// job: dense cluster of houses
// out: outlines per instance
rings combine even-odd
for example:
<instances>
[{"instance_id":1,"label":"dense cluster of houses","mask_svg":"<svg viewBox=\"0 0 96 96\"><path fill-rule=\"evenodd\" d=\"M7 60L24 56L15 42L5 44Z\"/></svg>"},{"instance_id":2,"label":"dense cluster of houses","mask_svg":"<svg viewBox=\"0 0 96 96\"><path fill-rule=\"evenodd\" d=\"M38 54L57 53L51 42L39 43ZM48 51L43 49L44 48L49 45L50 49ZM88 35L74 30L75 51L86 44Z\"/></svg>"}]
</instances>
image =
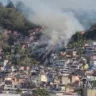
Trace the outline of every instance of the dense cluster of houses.
<instances>
[{"instance_id":1,"label":"dense cluster of houses","mask_svg":"<svg viewBox=\"0 0 96 96\"><path fill-rule=\"evenodd\" d=\"M20 46L20 50L30 49L32 49L28 52L34 55L33 57L44 57L44 48L46 49L46 44L41 44L42 46L39 46L38 44L38 42L43 30L42 28L37 28L33 30L31 30L30 29L29 34L28 36L24 36L17 32L12 32L8 30L4 30L3 33L0 31L1 41L0 42L0 85L0 92L8 91L16 91L18 93L27 91L31 91L37 88L43 88L47 90L51 93L57 93L57 95L62 93L63 94L66 92L71 94L75 94L74 93L77 89L80 90L82 86L82 80L85 76L88 82L88 88L93 88L96 86L92 83L94 83L96 79L96 42L90 41L92 42L86 42L85 45L79 48L72 48L66 47L64 50L57 52L50 51L50 55L49 53L44 60L46 61L47 58L47 65L42 63L41 65L28 64L22 65L14 65L12 61L13 60L8 57L9 55L14 53L17 56L14 56L20 58L22 57L23 59L22 52L20 53L16 52L14 45L16 45L16 44ZM3 44L7 43L10 47L9 49ZM42 61L42 58L38 59ZM5 46L7 50L8 49L7 51L5 50ZM6 56L5 54L7 54L7 58ZM23 55L26 54L25 52ZM38 45L39 47L36 47ZM19 60L18 58L17 61ZM18 91L15 90L20 90ZM15 53L14 51L15 49Z\"/></svg>"}]
</instances>

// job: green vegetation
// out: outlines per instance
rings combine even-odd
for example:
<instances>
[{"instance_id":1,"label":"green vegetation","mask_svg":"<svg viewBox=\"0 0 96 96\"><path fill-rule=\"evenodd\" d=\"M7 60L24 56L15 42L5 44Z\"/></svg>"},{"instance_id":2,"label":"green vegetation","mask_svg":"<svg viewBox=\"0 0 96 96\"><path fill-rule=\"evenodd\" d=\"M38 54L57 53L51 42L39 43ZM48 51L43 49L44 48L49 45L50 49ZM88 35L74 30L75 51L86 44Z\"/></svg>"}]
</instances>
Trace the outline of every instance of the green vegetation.
<instances>
[{"instance_id":1,"label":"green vegetation","mask_svg":"<svg viewBox=\"0 0 96 96\"><path fill-rule=\"evenodd\" d=\"M3 30L1 34L0 32L0 47L2 50L2 55L3 57L2 58L3 60L8 59L10 61L12 61L10 62L14 65L26 65L24 66L30 65L30 66L34 64L38 64L40 62L38 62L30 56L30 48L28 47L24 48L22 47L26 45L22 45L20 42L20 40L18 44L14 44L17 42L15 41L19 39L15 37L12 33L8 35L8 34L3 33Z\"/></svg>"},{"instance_id":2,"label":"green vegetation","mask_svg":"<svg viewBox=\"0 0 96 96\"><path fill-rule=\"evenodd\" d=\"M32 96L50 96L48 92L49 91L47 91L44 89L38 89L33 92L34 95Z\"/></svg>"},{"instance_id":3,"label":"green vegetation","mask_svg":"<svg viewBox=\"0 0 96 96\"><path fill-rule=\"evenodd\" d=\"M25 19L24 15L17 11L16 10L14 7L13 3L11 1L6 7L2 6L2 5L1 3L0 10L0 26L5 29L8 29L14 31L15 30L24 34L29 32L27 31L35 27L37 25L32 24L32 23Z\"/></svg>"},{"instance_id":4,"label":"green vegetation","mask_svg":"<svg viewBox=\"0 0 96 96\"><path fill-rule=\"evenodd\" d=\"M69 42L68 46L75 47L82 47L86 41L85 36L84 38L84 34L83 36L80 32L77 32L77 33L73 35L71 39L73 40L70 42Z\"/></svg>"},{"instance_id":5,"label":"green vegetation","mask_svg":"<svg viewBox=\"0 0 96 96\"><path fill-rule=\"evenodd\" d=\"M33 24L25 18L25 15L19 10L22 4L23 7L24 5L20 2L18 2L16 6L16 9L15 7L11 0L9 0L9 3L5 6L4 7L2 3L0 3L0 47L2 50L2 60L8 59L12 64L17 65L29 65L31 66L33 64L39 64L39 62L38 62L30 56L30 51L31 49L29 47L25 48L22 47L26 45L22 44L21 43L20 38L25 38L26 35L29 36L28 38L30 38L29 33L29 30L32 30L38 27L39 26L37 26ZM20 35L16 37L14 34L14 32L18 32L15 34L19 34ZM19 42L18 44L14 44L18 41ZM27 42L22 42L25 43Z\"/></svg>"},{"instance_id":6,"label":"green vegetation","mask_svg":"<svg viewBox=\"0 0 96 96\"><path fill-rule=\"evenodd\" d=\"M7 3L6 8L15 8L15 7L12 1L10 0L8 0L8 5Z\"/></svg>"},{"instance_id":7,"label":"green vegetation","mask_svg":"<svg viewBox=\"0 0 96 96\"><path fill-rule=\"evenodd\" d=\"M86 32L82 34L82 32L78 32L73 35L71 39L73 41L69 42L69 46L75 47L82 46L86 43L85 42L89 41L93 41L96 40L96 24L92 25L90 29L85 31Z\"/></svg>"}]
</instances>

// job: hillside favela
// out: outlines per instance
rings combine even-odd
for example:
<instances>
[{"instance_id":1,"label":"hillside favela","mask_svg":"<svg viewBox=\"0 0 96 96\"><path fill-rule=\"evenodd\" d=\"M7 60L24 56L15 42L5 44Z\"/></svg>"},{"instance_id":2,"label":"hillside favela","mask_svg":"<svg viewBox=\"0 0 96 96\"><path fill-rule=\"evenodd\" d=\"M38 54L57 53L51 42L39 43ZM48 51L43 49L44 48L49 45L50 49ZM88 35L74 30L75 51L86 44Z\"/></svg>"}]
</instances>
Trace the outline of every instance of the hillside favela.
<instances>
[{"instance_id":1,"label":"hillside favela","mask_svg":"<svg viewBox=\"0 0 96 96\"><path fill-rule=\"evenodd\" d=\"M0 96L96 96L96 0L0 0Z\"/></svg>"}]
</instances>

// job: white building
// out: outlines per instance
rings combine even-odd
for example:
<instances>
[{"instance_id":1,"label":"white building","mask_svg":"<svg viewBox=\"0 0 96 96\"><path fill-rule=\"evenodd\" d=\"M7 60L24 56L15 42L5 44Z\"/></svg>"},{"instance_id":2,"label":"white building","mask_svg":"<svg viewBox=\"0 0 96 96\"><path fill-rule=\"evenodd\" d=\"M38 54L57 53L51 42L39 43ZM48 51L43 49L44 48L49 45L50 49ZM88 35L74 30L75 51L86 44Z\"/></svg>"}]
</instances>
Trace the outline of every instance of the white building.
<instances>
[{"instance_id":1,"label":"white building","mask_svg":"<svg viewBox=\"0 0 96 96\"><path fill-rule=\"evenodd\" d=\"M85 47L86 55L89 56L93 55L91 54L96 54L96 42L89 42L84 45L88 45L86 46Z\"/></svg>"},{"instance_id":2,"label":"white building","mask_svg":"<svg viewBox=\"0 0 96 96\"><path fill-rule=\"evenodd\" d=\"M96 61L92 60L90 60L90 65L95 65L96 67Z\"/></svg>"},{"instance_id":3,"label":"white building","mask_svg":"<svg viewBox=\"0 0 96 96\"><path fill-rule=\"evenodd\" d=\"M22 96L19 94L0 94L0 96Z\"/></svg>"}]
</instances>

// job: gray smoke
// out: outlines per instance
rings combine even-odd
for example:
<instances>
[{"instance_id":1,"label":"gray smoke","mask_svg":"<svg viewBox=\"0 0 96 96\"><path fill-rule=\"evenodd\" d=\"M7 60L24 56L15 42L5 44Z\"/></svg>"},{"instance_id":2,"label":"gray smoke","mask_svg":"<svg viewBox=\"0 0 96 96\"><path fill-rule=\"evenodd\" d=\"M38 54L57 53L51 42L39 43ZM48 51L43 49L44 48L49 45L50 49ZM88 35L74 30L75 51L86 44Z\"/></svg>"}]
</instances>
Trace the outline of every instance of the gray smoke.
<instances>
[{"instance_id":1,"label":"gray smoke","mask_svg":"<svg viewBox=\"0 0 96 96\"><path fill-rule=\"evenodd\" d=\"M58 0L55 1L53 0L54 1L48 0L49 1L45 0L30 0L24 1L26 0L19 0L22 1L25 5L26 7L30 8L31 11L28 18L30 21L36 24L38 24L44 27L45 28L44 30L45 34L49 36L51 39L49 40L49 44L54 45L56 45L58 42L65 41L66 44L70 38L76 31L80 31L84 30L83 26L80 23L76 18L73 13L74 12L69 11L71 12L63 12L62 10L64 5L67 5L65 4L64 3L65 0L60 0L58 3ZM16 2L16 0L12 0L15 2ZM61 5L64 4L63 6Z\"/></svg>"},{"instance_id":2,"label":"gray smoke","mask_svg":"<svg viewBox=\"0 0 96 96\"><path fill-rule=\"evenodd\" d=\"M65 44L67 44L72 35L77 31L83 31L89 28L92 24L96 23L96 14L94 10L96 9L95 4L96 4L96 0L12 0L16 5L18 1L23 2L25 8L21 8L23 7L21 5L20 11L22 11L24 15L25 15L27 19L31 21L32 23L40 25L44 28L44 34L42 39L42 36L38 43L40 45L46 43L49 45L45 48L45 52L43 49L40 55L42 55L44 52L43 58L47 58L46 57L53 49L57 49L57 50ZM37 51L41 51L40 50L39 48ZM49 38L46 37L48 36Z\"/></svg>"}]
</instances>

